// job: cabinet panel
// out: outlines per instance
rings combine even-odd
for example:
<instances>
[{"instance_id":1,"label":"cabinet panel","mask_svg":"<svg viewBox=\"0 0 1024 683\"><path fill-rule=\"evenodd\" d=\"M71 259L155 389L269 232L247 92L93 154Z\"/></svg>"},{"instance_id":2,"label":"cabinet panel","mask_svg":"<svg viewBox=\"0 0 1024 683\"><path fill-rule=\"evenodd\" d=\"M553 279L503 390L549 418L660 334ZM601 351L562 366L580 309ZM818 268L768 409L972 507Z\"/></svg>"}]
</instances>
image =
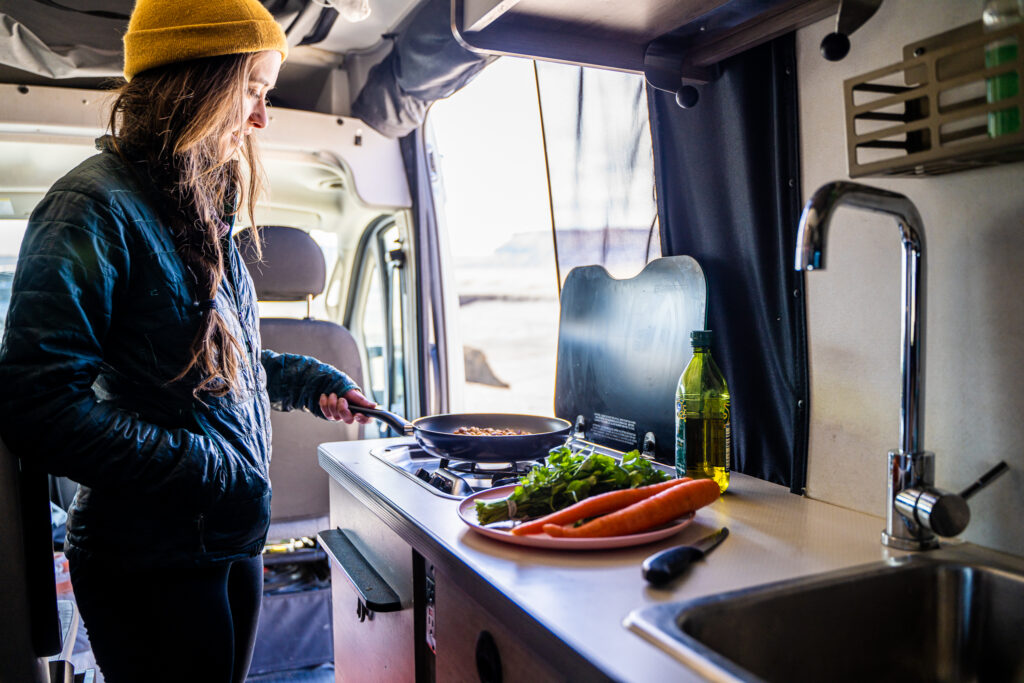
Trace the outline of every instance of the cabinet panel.
<instances>
[{"instance_id":1,"label":"cabinet panel","mask_svg":"<svg viewBox=\"0 0 1024 683\"><path fill-rule=\"evenodd\" d=\"M435 594L436 680L440 682L491 681L528 681L532 683L567 681L568 678L547 665L542 659L522 645L521 639L449 579L435 569ZM482 654L483 666L478 670L478 651ZM500 678L488 673L500 670Z\"/></svg>"},{"instance_id":2,"label":"cabinet panel","mask_svg":"<svg viewBox=\"0 0 1024 683\"><path fill-rule=\"evenodd\" d=\"M331 570L334 638L335 681L356 683L415 681L414 612L412 606L413 566L412 548L333 479L330 485L331 527L345 529L352 542L380 575L401 598L404 608L397 612L367 614L359 608L358 594L342 571L332 562Z\"/></svg>"},{"instance_id":3,"label":"cabinet panel","mask_svg":"<svg viewBox=\"0 0 1024 683\"><path fill-rule=\"evenodd\" d=\"M654 87L674 91L682 78L703 84L715 76L711 67L726 58L834 14L839 0L633 0L626 2L607 0L453 0L453 28L459 41L475 50L496 54L506 54L643 73Z\"/></svg>"}]
</instances>

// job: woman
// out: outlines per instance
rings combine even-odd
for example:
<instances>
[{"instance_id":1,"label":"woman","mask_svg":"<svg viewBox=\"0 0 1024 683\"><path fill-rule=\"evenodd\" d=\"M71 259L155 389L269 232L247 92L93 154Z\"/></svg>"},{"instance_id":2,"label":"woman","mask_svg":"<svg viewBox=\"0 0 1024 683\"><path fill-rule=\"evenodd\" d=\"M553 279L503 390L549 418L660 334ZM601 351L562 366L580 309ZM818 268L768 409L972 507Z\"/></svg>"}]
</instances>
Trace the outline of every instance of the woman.
<instances>
[{"instance_id":1,"label":"woman","mask_svg":"<svg viewBox=\"0 0 1024 683\"><path fill-rule=\"evenodd\" d=\"M250 133L268 123L264 100L288 51L284 33L257 0L137 0L125 39L125 80L111 113L111 135L98 141L100 151L55 184L32 214L19 259L0 359L0 437L22 459L81 484L70 512L66 547L75 595L100 669L111 683L167 680L244 681L249 666L262 586L261 554L270 517L269 408L306 410L324 419L366 422L347 405L373 406L345 374L312 358L261 351L253 286L231 238L235 215L244 206L250 218L259 189L258 162Z\"/></svg>"}]
</instances>

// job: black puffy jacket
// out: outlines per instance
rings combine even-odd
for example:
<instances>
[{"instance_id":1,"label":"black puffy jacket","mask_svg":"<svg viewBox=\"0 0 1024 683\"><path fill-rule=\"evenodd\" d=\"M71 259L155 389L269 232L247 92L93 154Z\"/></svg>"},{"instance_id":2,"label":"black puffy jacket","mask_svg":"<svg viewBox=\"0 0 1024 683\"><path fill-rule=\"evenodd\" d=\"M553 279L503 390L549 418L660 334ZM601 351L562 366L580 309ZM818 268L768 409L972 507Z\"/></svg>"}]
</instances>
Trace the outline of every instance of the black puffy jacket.
<instances>
[{"instance_id":1,"label":"black puffy jacket","mask_svg":"<svg viewBox=\"0 0 1024 683\"><path fill-rule=\"evenodd\" d=\"M216 308L245 349L241 388L222 397L193 398L197 377L171 382L185 365L201 314L167 225L146 182L101 140L101 153L86 160L52 187L30 217L17 265L0 356L0 436L15 454L80 483L68 520L67 553L139 566L186 566L252 556L262 551L270 515L270 405L281 410L304 409L322 418L317 402L321 393L344 393L355 386L343 372L309 357L261 351L254 288L236 247L228 236L228 271L215 299Z\"/></svg>"}]
</instances>

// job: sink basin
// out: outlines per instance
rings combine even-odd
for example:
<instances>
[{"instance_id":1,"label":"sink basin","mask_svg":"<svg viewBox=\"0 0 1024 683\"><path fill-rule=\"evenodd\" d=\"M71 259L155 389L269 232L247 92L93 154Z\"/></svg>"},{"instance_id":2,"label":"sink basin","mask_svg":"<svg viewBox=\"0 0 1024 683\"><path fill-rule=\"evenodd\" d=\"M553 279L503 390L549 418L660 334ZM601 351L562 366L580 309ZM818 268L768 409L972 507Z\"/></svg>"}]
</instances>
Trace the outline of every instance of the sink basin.
<instances>
[{"instance_id":1,"label":"sink basin","mask_svg":"<svg viewBox=\"0 0 1024 683\"><path fill-rule=\"evenodd\" d=\"M1024 574L961 561L940 561L915 556L678 603L638 609L627 618L627 626L676 656L711 680L787 682L914 682L1024 682Z\"/></svg>"}]
</instances>

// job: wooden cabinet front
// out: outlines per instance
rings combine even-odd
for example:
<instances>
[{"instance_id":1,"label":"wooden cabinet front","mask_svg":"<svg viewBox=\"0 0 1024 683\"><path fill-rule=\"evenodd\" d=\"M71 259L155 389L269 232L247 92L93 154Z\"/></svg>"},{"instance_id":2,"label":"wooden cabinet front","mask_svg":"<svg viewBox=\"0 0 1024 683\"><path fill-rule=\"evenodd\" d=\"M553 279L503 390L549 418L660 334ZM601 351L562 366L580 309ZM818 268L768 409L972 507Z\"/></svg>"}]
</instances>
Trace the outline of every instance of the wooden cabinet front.
<instances>
[{"instance_id":1,"label":"wooden cabinet front","mask_svg":"<svg viewBox=\"0 0 1024 683\"><path fill-rule=\"evenodd\" d=\"M435 624L436 646L435 672L437 682L473 682L490 683L520 681L542 683L569 680L547 664L542 657L526 648L520 638L446 576L435 570Z\"/></svg>"}]
</instances>

